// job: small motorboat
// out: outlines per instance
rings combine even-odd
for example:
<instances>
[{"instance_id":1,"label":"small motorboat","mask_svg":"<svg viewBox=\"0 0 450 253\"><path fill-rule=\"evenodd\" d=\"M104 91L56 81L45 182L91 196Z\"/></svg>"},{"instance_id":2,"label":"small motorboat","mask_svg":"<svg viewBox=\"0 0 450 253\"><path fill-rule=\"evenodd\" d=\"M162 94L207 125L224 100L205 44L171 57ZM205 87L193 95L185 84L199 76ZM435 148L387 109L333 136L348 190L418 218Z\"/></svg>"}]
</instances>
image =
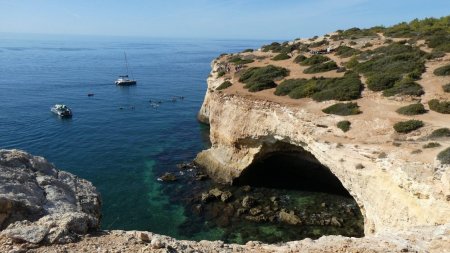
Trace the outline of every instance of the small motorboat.
<instances>
[{"instance_id":1,"label":"small motorboat","mask_svg":"<svg viewBox=\"0 0 450 253\"><path fill-rule=\"evenodd\" d=\"M70 108L65 105L61 104L57 104L51 108L51 111L59 116L59 117L64 118L68 118L72 117L72 112Z\"/></svg>"}]
</instances>

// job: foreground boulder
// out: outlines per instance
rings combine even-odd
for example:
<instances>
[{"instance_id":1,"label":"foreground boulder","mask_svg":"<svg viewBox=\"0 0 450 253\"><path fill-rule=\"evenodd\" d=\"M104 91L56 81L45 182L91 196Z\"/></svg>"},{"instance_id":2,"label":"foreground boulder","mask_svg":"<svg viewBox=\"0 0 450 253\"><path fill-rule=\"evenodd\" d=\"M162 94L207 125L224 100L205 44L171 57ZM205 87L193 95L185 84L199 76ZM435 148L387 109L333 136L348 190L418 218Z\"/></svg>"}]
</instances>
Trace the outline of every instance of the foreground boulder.
<instances>
[{"instance_id":1,"label":"foreground boulder","mask_svg":"<svg viewBox=\"0 0 450 253\"><path fill-rule=\"evenodd\" d=\"M79 236L99 227L101 214L101 202L99 194L91 183L70 173L58 170L42 157L34 156L18 150L0 150L0 228L1 234L17 241L35 243L63 243L75 241Z\"/></svg>"}]
</instances>

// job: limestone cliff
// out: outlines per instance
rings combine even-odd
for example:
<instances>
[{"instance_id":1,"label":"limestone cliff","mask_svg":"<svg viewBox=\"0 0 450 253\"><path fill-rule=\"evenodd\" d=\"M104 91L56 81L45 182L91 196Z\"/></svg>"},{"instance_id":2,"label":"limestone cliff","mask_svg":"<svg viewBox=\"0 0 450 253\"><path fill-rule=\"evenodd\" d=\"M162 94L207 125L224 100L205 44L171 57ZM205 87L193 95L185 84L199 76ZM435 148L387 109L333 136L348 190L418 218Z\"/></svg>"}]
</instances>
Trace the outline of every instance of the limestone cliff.
<instances>
[{"instance_id":1,"label":"limestone cliff","mask_svg":"<svg viewBox=\"0 0 450 253\"><path fill-rule=\"evenodd\" d=\"M388 119L372 115L368 118L355 117L354 124L357 129L348 137L334 126L342 117L334 115L326 115L315 107L325 103L317 103L308 98L298 102L279 102L278 98L260 97L241 90L217 91L216 89L226 78L217 76L219 58L212 63L212 72L208 80L208 89L198 117L201 121L210 124L211 148L200 153L196 158L196 162L206 168L211 176L224 182L231 182L237 177L254 161L268 153L278 149L279 143L293 144L314 156L321 163L329 168L338 178L358 203L365 218L365 235L370 234L406 230L416 226L431 226L449 223L450 203L450 167L440 164L436 159L428 160L405 155L411 148L407 142L402 148L392 149L392 140L396 138ZM232 76L231 81L239 86L238 81ZM409 136L409 140L416 140L417 136Z\"/></svg>"}]
</instances>

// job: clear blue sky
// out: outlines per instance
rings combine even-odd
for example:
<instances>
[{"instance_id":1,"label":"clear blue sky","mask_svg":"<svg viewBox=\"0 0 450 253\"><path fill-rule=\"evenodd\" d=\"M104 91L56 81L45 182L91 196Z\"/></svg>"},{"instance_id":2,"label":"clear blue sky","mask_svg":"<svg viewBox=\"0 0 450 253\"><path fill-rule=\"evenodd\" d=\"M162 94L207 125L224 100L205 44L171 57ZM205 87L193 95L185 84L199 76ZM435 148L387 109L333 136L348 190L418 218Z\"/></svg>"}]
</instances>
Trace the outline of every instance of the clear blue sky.
<instances>
[{"instance_id":1,"label":"clear blue sky","mask_svg":"<svg viewBox=\"0 0 450 253\"><path fill-rule=\"evenodd\" d=\"M307 37L356 26L361 27L369 27L377 25L389 25L416 18L435 17L450 15L450 0L271 0L119 0L0 0L0 32L58 34L83 34L190 38L269 39L291 39L299 37Z\"/></svg>"}]
</instances>

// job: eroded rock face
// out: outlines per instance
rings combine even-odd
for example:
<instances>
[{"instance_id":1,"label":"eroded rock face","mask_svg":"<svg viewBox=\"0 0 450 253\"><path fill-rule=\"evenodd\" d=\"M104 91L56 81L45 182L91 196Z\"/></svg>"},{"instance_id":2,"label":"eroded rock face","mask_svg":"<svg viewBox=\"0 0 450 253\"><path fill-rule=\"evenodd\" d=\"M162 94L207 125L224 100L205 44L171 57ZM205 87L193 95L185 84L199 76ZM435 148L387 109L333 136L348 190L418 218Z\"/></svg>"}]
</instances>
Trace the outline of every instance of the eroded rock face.
<instances>
[{"instance_id":1,"label":"eroded rock face","mask_svg":"<svg viewBox=\"0 0 450 253\"><path fill-rule=\"evenodd\" d=\"M353 129L352 135L344 134L334 126L342 117L322 113L321 108L328 105L306 100L295 104L284 103L256 98L248 94L220 92L214 90L224 80L213 76L208 79L208 90L198 118L204 122L210 124L211 148L198 154L196 163L207 169L210 176L219 181L230 183L240 176L252 163L270 152L280 151L278 143L286 143L296 146L313 156L334 174L357 202L365 218L365 235L404 230L414 226L431 226L449 223L450 203L447 196L450 196L450 167L441 165L437 161L413 159L405 154L409 153L408 147L392 148L393 133L392 127L378 124L384 120L375 117L368 119L354 119L352 123ZM390 152L387 157L378 156L384 152ZM213 62L213 70L218 68Z\"/></svg>"},{"instance_id":2,"label":"eroded rock face","mask_svg":"<svg viewBox=\"0 0 450 253\"><path fill-rule=\"evenodd\" d=\"M58 170L42 157L34 156L18 150L0 150L0 226L1 234L18 241L24 241L34 243L61 243L74 241L78 235L84 234L89 230L99 228L101 213L101 203L99 194L91 183L70 173Z\"/></svg>"}]
</instances>

